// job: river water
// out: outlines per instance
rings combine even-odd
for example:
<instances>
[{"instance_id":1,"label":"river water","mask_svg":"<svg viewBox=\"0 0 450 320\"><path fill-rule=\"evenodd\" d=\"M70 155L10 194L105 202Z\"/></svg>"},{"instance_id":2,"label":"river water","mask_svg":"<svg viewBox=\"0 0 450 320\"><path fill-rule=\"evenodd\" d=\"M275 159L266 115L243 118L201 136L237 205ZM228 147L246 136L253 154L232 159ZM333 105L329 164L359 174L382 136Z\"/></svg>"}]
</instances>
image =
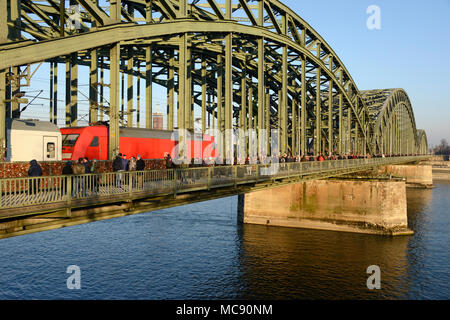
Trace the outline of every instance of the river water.
<instances>
[{"instance_id":1,"label":"river water","mask_svg":"<svg viewBox=\"0 0 450 320\"><path fill-rule=\"evenodd\" d=\"M431 190L408 189L408 213L409 225L415 232L414 236L392 237L253 225L237 225L237 197L233 197L49 231L0 240L0 299L450 299L450 252L449 247L450 215L450 183L435 181L435 188ZM368 290L366 283L368 276L367 267L371 265L378 265L381 271L381 290ZM78 267L80 289L68 289L67 280L75 274L68 267L73 265Z\"/></svg>"}]
</instances>

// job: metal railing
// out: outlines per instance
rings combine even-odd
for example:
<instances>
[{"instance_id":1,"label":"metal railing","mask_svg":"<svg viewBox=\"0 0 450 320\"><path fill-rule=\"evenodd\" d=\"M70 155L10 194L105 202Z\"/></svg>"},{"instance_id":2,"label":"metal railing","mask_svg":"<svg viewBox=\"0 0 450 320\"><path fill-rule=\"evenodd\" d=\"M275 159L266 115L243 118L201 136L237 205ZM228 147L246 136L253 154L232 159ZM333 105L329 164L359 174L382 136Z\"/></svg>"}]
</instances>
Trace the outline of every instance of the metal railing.
<instances>
[{"instance_id":1,"label":"metal railing","mask_svg":"<svg viewBox=\"0 0 450 320\"><path fill-rule=\"evenodd\" d=\"M19 178L8 178L0 179L0 209L64 202L70 207L72 202L84 199L99 200L120 195L127 195L131 198L137 194L151 195L174 194L198 190L207 190L214 188L233 186L289 177L334 173L377 166L421 160L421 156L336 160L302 162L289 162L283 163L204 167L180 169L171 169L144 171L128 171L92 174Z\"/></svg>"}]
</instances>

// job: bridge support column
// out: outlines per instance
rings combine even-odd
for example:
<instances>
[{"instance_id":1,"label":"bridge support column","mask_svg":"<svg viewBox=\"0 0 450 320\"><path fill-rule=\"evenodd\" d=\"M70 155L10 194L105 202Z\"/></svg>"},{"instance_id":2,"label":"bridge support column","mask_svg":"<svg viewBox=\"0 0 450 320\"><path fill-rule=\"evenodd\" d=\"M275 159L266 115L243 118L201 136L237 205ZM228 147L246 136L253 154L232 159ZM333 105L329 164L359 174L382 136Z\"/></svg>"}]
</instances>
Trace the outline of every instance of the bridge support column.
<instances>
[{"instance_id":1,"label":"bridge support column","mask_svg":"<svg viewBox=\"0 0 450 320\"><path fill-rule=\"evenodd\" d=\"M70 116L69 115L70 126L78 126L78 66L77 61L78 53L72 53L70 59L70 100L69 104Z\"/></svg>"},{"instance_id":2,"label":"bridge support column","mask_svg":"<svg viewBox=\"0 0 450 320\"><path fill-rule=\"evenodd\" d=\"M0 70L0 161L3 161L6 151L6 124L5 126L6 120L6 105L5 101L6 97L6 74L5 70Z\"/></svg>"},{"instance_id":3,"label":"bridge support column","mask_svg":"<svg viewBox=\"0 0 450 320\"><path fill-rule=\"evenodd\" d=\"M153 78L152 67L152 46L150 45L146 47L146 78L145 109L145 116L146 122L145 126L148 130L152 128L152 112L153 114L152 107L152 85L153 81L152 76Z\"/></svg>"},{"instance_id":4,"label":"bridge support column","mask_svg":"<svg viewBox=\"0 0 450 320\"><path fill-rule=\"evenodd\" d=\"M133 81L134 81L133 73L134 67L133 49L132 48L128 48L128 52L127 73L127 113L126 111L127 117L127 127L133 127L133 115L134 111L133 107L134 85ZM151 80L151 75L150 78Z\"/></svg>"},{"instance_id":5,"label":"bridge support column","mask_svg":"<svg viewBox=\"0 0 450 320\"><path fill-rule=\"evenodd\" d=\"M98 120L98 112L99 114L98 103L98 58L97 49L93 49L90 53L90 65L89 88L89 123L96 123ZM56 104L56 96L53 103ZM58 64L55 62L56 66ZM56 111L56 108L53 109Z\"/></svg>"},{"instance_id":6,"label":"bridge support column","mask_svg":"<svg viewBox=\"0 0 450 320\"><path fill-rule=\"evenodd\" d=\"M119 93L119 76L120 44L116 42L110 49L110 90L109 127L109 144L108 157L111 161L119 152Z\"/></svg>"},{"instance_id":7,"label":"bridge support column","mask_svg":"<svg viewBox=\"0 0 450 320\"><path fill-rule=\"evenodd\" d=\"M174 66L174 50L170 50L168 54L169 65L168 70L168 75L167 82L168 80L167 89L167 130L173 130L174 128L174 108L175 110L174 103L174 87L175 89L174 80L174 73L175 75Z\"/></svg>"},{"instance_id":8,"label":"bridge support column","mask_svg":"<svg viewBox=\"0 0 450 320\"><path fill-rule=\"evenodd\" d=\"M366 181L332 180L313 180L259 191L239 196L238 207L238 220L243 223L327 230L386 235L399 235L412 234L407 225L406 190L404 181Z\"/></svg>"},{"instance_id":9,"label":"bridge support column","mask_svg":"<svg viewBox=\"0 0 450 320\"><path fill-rule=\"evenodd\" d=\"M7 88L6 81L7 69L2 69L4 70L0 70L0 161L4 160L6 149L6 113L7 107L6 96ZM8 10L6 1L0 1L0 43L6 43L8 39Z\"/></svg>"},{"instance_id":10,"label":"bridge support column","mask_svg":"<svg viewBox=\"0 0 450 320\"><path fill-rule=\"evenodd\" d=\"M387 173L394 175L393 176L406 178L406 186L409 187L430 188L433 186L432 167L431 165L389 165L379 169L379 171Z\"/></svg>"},{"instance_id":11,"label":"bridge support column","mask_svg":"<svg viewBox=\"0 0 450 320\"><path fill-rule=\"evenodd\" d=\"M307 116L306 95L306 59L303 57L301 57L301 98L300 129L300 149L301 147L300 154L303 156L307 154L308 150L307 146L306 131Z\"/></svg>"}]
</instances>

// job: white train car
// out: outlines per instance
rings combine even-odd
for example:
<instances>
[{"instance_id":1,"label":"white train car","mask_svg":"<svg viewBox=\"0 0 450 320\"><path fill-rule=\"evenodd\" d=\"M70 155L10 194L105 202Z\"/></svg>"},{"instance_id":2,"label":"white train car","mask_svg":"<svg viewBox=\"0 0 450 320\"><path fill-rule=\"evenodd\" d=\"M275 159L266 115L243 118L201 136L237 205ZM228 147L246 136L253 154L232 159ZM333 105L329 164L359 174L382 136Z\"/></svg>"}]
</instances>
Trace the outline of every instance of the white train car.
<instances>
[{"instance_id":1,"label":"white train car","mask_svg":"<svg viewBox=\"0 0 450 320\"><path fill-rule=\"evenodd\" d=\"M27 162L34 159L38 161L57 161L62 159L62 139L60 130L56 125L50 122L35 120L11 119L7 119L7 152L6 161L10 162L27 161Z\"/></svg>"}]
</instances>

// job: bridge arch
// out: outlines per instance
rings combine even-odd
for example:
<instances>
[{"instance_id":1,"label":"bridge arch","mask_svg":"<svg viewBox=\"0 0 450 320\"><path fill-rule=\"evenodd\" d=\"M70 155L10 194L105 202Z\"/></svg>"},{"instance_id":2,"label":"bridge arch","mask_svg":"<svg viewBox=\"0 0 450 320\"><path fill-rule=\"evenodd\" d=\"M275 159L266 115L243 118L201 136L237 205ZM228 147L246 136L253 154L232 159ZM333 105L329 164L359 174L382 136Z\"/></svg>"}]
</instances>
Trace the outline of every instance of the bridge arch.
<instances>
[{"instance_id":1,"label":"bridge arch","mask_svg":"<svg viewBox=\"0 0 450 320\"><path fill-rule=\"evenodd\" d=\"M418 130L417 131L418 137L417 142L418 140L418 148L416 153L419 154L427 154L428 152L428 145L426 133L424 130L420 129Z\"/></svg>"},{"instance_id":2,"label":"bridge arch","mask_svg":"<svg viewBox=\"0 0 450 320\"><path fill-rule=\"evenodd\" d=\"M385 154L422 154L427 152L427 147L421 144L427 144L425 132L417 129L414 114L410 100L406 92L402 89L371 90L363 92L363 96L371 111L371 115L374 122L374 128L373 143L376 147L377 152Z\"/></svg>"},{"instance_id":3,"label":"bridge arch","mask_svg":"<svg viewBox=\"0 0 450 320\"><path fill-rule=\"evenodd\" d=\"M87 1L72 1L81 11L80 30L71 30L64 25L66 15L61 15L61 1L51 1L46 5L25 0L11 0L8 15L0 16L0 27L10 25L15 16L15 27L0 39L0 85L3 78L19 80L15 88L12 80L9 97L20 91L20 67L44 61L53 65L66 64L69 78L66 87L66 126L77 125L78 112L76 94L78 79L77 66L90 66L90 75L84 82L89 82L90 123L102 120L110 121L110 158L118 151L118 127L139 125L139 116L136 110L136 78L145 81L145 127L152 128L152 84L156 83L167 88L166 129L193 129L196 118L201 119L201 130L218 129L224 141L222 155L229 154L232 144L225 135L227 130L255 131L255 135L246 135L241 142L245 142L245 156L249 156L252 145L256 145L259 156L270 155L271 130L276 130L280 152L296 155L310 153L374 153L393 149L402 153L401 145L385 141L384 135L407 137L409 147L411 131L416 136L415 122L410 103L404 99L401 91L394 94L382 112L381 122L374 118L355 82L337 55L321 36L305 21L289 8L278 0L228 0L218 3L214 0L161 0L157 1L125 0L113 2L106 8ZM20 116L20 103L13 100L0 106L8 110L6 116ZM120 74L127 76L127 91L120 96ZM109 83L99 80L98 69L109 70ZM119 103L127 98L127 109ZM394 121L396 125L388 126L388 121ZM417 137L413 146L418 149ZM402 98L402 104L395 102ZM20 3L19 10L14 4Z\"/></svg>"}]
</instances>

